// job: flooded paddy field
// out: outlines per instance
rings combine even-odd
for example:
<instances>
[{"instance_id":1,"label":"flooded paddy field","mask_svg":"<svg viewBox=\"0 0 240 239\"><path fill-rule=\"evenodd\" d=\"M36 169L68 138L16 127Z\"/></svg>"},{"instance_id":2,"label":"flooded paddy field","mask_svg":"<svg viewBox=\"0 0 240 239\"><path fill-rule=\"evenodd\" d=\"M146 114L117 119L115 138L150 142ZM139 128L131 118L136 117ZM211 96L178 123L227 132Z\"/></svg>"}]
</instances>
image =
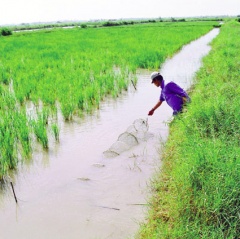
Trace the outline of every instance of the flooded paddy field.
<instances>
[{"instance_id":1,"label":"flooded paddy field","mask_svg":"<svg viewBox=\"0 0 240 239\"><path fill-rule=\"evenodd\" d=\"M93 114L82 119L75 119L71 122L60 121L60 143L50 142L49 151L42 151L41 147L35 149L32 162L28 164L20 165L17 174L14 179L14 187L18 201L16 205L9 183L1 193L0 200L0 238L9 239L20 239L33 238L38 239L67 238L72 239L83 238L87 239L124 238L132 238L137 231L147 212L147 199L150 195L150 184L156 168L161 166L160 153L162 144L167 140L168 132L167 122L171 117L172 113L170 108L164 103L151 118L147 116L148 111L156 102L159 96L159 90L150 83L150 71L140 70L137 74L138 79L137 90L132 86L116 100L108 100L101 104L100 110ZM173 80L185 89L190 87L195 73L201 65L201 58L211 50L208 44L218 33L220 29L214 29L206 35L186 46L171 59L167 60L160 70L166 81ZM115 157L107 158L103 154L136 119L142 119L147 120L149 127L146 137L135 146Z\"/></svg>"}]
</instances>

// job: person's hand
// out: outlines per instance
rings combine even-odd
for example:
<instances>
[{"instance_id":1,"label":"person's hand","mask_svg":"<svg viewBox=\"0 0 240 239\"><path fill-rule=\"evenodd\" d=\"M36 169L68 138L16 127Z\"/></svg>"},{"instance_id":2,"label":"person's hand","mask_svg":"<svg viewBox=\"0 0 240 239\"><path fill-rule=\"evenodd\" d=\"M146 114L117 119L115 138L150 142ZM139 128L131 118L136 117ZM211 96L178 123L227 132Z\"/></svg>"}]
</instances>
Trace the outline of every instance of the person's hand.
<instances>
[{"instance_id":1,"label":"person's hand","mask_svg":"<svg viewBox=\"0 0 240 239\"><path fill-rule=\"evenodd\" d=\"M187 101L187 98L186 97L182 97L183 103L184 105Z\"/></svg>"},{"instance_id":2,"label":"person's hand","mask_svg":"<svg viewBox=\"0 0 240 239\"><path fill-rule=\"evenodd\" d=\"M154 114L154 109L151 109L148 114L149 116L150 114L150 116Z\"/></svg>"}]
</instances>

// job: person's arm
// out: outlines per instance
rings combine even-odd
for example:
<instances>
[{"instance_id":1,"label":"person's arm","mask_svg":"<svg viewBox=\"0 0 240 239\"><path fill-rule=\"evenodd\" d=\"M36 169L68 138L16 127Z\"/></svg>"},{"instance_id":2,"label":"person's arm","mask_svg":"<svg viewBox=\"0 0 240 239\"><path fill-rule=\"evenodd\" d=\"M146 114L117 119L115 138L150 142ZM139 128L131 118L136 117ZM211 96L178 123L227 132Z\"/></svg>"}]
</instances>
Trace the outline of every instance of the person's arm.
<instances>
[{"instance_id":1,"label":"person's arm","mask_svg":"<svg viewBox=\"0 0 240 239\"><path fill-rule=\"evenodd\" d=\"M159 105L161 105L163 101L159 100L155 106L149 111L148 115L153 115L155 110L159 107L161 106Z\"/></svg>"}]
</instances>

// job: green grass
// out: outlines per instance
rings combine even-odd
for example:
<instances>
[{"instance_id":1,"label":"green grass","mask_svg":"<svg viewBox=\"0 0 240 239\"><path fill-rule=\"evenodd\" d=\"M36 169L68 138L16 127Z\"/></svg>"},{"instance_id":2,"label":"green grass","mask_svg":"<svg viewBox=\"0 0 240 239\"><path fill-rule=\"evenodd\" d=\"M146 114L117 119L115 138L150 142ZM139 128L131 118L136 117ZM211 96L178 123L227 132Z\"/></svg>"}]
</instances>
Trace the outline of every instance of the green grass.
<instances>
[{"instance_id":1,"label":"green grass","mask_svg":"<svg viewBox=\"0 0 240 239\"><path fill-rule=\"evenodd\" d=\"M171 56L185 44L208 32L216 22L205 22L153 23L129 26L108 28L64 29L43 30L35 32L19 32L7 37L0 37L0 83L2 91L0 98L2 105L0 109L0 122L3 126L3 130L0 136L0 152L7 152L0 155L0 177L16 166L20 155L23 159L31 149L32 138L36 138L47 150L48 146L48 135L53 134L55 138L59 140L59 130L55 127L58 121L48 120L56 117L59 108L65 120L71 120L74 115L82 116L86 113L90 113L95 109L99 108L101 102L106 96L117 97L122 91L126 91L132 80L136 82L135 72L137 68L158 69L167 57ZM26 118L26 105L30 101L37 110L36 114ZM12 103L8 103L5 99L11 99ZM4 136L9 131L8 138Z\"/></svg>"},{"instance_id":2,"label":"green grass","mask_svg":"<svg viewBox=\"0 0 240 239\"><path fill-rule=\"evenodd\" d=\"M46 105L54 106L56 101L60 102L65 119L71 119L73 114L83 110L90 111L92 106L98 107L99 103L106 94L111 94L116 97L121 90L126 90L129 80L128 76L138 68L152 68L157 69L164 61L168 57L172 55L185 44L202 35L211 29L214 22L200 22L194 23L160 23L109 28L91 29L44 30L39 32L23 33L16 33L12 36L7 38L0 38L0 82L8 85L13 78L13 86L17 100L22 104L26 101L30 100L36 104L41 100ZM113 69L119 69L117 72Z\"/></svg>"},{"instance_id":3,"label":"green grass","mask_svg":"<svg viewBox=\"0 0 240 239\"><path fill-rule=\"evenodd\" d=\"M219 35L212 43L212 51L204 60L203 66L197 75L193 92L191 96L192 102L187 106L187 111L175 120L170 127L170 136L163 153L163 165L158 175L156 175L153 184L153 193L150 203L148 222L142 226L137 238L149 238L153 239L176 238L193 239L197 238L216 239L224 238L238 239L240 234L240 117L240 90L239 83L240 69L240 24L234 21L224 24Z\"/></svg>"}]
</instances>

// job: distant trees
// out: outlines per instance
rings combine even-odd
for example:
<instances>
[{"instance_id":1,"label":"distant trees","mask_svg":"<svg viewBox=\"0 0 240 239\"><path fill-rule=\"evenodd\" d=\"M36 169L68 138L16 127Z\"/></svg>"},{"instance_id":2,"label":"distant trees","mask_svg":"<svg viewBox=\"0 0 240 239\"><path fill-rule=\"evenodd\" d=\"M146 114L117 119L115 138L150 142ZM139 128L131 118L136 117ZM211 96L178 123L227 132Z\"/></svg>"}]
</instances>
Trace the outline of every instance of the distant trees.
<instances>
[{"instance_id":1,"label":"distant trees","mask_svg":"<svg viewBox=\"0 0 240 239\"><path fill-rule=\"evenodd\" d=\"M126 21L128 20L124 21L113 21L109 20L109 21L103 23L102 26L106 27L117 26L128 25L132 25L136 23L154 23L158 22L154 19L147 19L149 20L144 20L132 21L134 20Z\"/></svg>"},{"instance_id":2,"label":"distant trees","mask_svg":"<svg viewBox=\"0 0 240 239\"><path fill-rule=\"evenodd\" d=\"M87 28L87 24L84 23L79 26L82 28Z\"/></svg>"},{"instance_id":3,"label":"distant trees","mask_svg":"<svg viewBox=\"0 0 240 239\"><path fill-rule=\"evenodd\" d=\"M108 21L102 24L102 26L106 27L113 26L128 25L132 25L135 23L132 21L125 21L121 22L113 21Z\"/></svg>"},{"instance_id":4,"label":"distant trees","mask_svg":"<svg viewBox=\"0 0 240 239\"><path fill-rule=\"evenodd\" d=\"M171 20L171 22L185 22L186 20L184 18L178 19L172 17Z\"/></svg>"},{"instance_id":5,"label":"distant trees","mask_svg":"<svg viewBox=\"0 0 240 239\"><path fill-rule=\"evenodd\" d=\"M0 28L0 37L2 35L3 36L7 36L12 35L12 31L10 29L6 28L2 28L1 30Z\"/></svg>"}]
</instances>

